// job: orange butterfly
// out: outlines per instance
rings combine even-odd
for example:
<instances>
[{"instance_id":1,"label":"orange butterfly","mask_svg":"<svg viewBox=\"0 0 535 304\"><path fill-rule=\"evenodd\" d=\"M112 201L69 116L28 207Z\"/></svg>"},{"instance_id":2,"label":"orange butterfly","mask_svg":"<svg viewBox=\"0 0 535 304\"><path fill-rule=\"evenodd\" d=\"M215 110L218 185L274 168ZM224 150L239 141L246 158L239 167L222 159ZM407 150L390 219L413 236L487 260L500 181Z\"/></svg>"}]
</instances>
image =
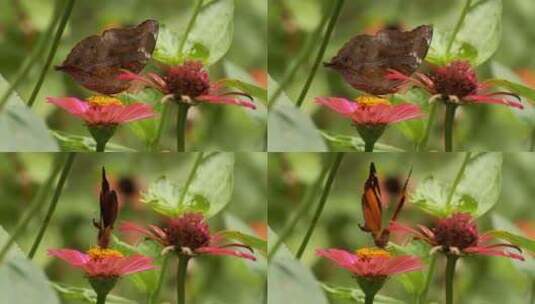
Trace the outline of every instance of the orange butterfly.
<instances>
[{"instance_id":1,"label":"orange butterfly","mask_svg":"<svg viewBox=\"0 0 535 304\"><path fill-rule=\"evenodd\" d=\"M388 227L384 228L382 223L383 213L383 204L381 198L381 192L378 179L376 173L376 169L373 161L370 165L370 169L369 176L364 185L364 192L362 196L362 209L365 221L364 225L359 225L360 229L363 231L371 233L377 247L384 248L388 242L390 234ZM411 169L401 191L401 196L397 206L391 218L391 222L396 220L406 200L406 190L412 171Z\"/></svg>"}]
</instances>

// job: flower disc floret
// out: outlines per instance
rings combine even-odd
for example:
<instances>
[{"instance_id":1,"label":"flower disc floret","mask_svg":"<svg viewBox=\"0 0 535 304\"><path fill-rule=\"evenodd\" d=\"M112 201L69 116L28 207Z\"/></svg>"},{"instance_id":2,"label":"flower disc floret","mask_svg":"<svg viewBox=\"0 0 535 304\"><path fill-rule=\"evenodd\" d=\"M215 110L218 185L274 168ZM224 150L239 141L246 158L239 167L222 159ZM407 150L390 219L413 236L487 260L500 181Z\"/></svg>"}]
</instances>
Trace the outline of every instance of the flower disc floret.
<instances>
[{"instance_id":1,"label":"flower disc floret","mask_svg":"<svg viewBox=\"0 0 535 304\"><path fill-rule=\"evenodd\" d=\"M465 213L458 213L446 218L439 220L433 230L437 244L445 248L455 247L461 250L476 245L479 238L477 227L470 215Z\"/></svg>"}]
</instances>

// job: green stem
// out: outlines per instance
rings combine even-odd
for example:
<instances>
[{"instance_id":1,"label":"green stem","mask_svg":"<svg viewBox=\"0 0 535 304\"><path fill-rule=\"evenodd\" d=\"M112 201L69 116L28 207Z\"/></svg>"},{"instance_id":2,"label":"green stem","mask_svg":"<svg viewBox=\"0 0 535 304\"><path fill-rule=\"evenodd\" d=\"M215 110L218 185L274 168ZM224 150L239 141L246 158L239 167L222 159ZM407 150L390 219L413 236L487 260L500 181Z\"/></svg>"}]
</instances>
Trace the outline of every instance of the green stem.
<instances>
[{"instance_id":1,"label":"green stem","mask_svg":"<svg viewBox=\"0 0 535 304\"><path fill-rule=\"evenodd\" d=\"M190 171L183 188L182 189L179 199L178 204L180 206L182 205L185 198L186 194L198 168L202 162L203 156L203 152L198 152L196 156L196 158L192 168Z\"/></svg>"},{"instance_id":2,"label":"green stem","mask_svg":"<svg viewBox=\"0 0 535 304\"><path fill-rule=\"evenodd\" d=\"M178 51L179 55L182 52L187 41L187 39L195 23L197 17L201 10L203 2L203 0L198 0L195 5L193 13L187 25L183 38L180 43Z\"/></svg>"},{"instance_id":3,"label":"green stem","mask_svg":"<svg viewBox=\"0 0 535 304\"><path fill-rule=\"evenodd\" d=\"M286 89L289 84L294 78L296 74L299 69L305 62L309 57L315 46L323 30L329 19L329 15L325 13L320 23L311 35L309 35L303 47L300 51L295 60L291 63L289 67L284 74L282 78L274 92L268 100L268 109L272 109L271 108L280 96Z\"/></svg>"},{"instance_id":4,"label":"green stem","mask_svg":"<svg viewBox=\"0 0 535 304\"><path fill-rule=\"evenodd\" d=\"M156 151L158 150L159 144L164 130L167 124L168 117L169 115L168 113L171 106L170 102L165 102L161 113L160 119L156 136L151 144L151 150L155 152Z\"/></svg>"},{"instance_id":5,"label":"green stem","mask_svg":"<svg viewBox=\"0 0 535 304\"><path fill-rule=\"evenodd\" d=\"M45 64L43 67L37 83L36 84L33 90L30 98L27 105L31 108L32 107L41 88L45 78L46 74L50 67L59 45L62 36L67 23L70 17L74 4L75 0L66 0L68 1L66 5L53 41L51 49L49 53Z\"/></svg>"},{"instance_id":6,"label":"green stem","mask_svg":"<svg viewBox=\"0 0 535 304\"><path fill-rule=\"evenodd\" d=\"M323 58L335 26L336 24L345 0L337 0L330 20L324 37L314 64L310 72L306 82L296 103L296 106L299 108L302 104L315 77L317 71Z\"/></svg>"},{"instance_id":7,"label":"green stem","mask_svg":"<svg viewBox=\"0 0 535 304\"><path fill-rule=\"evenodd\" d=\"M157 304L162 287L163 283L165 279L166 272L169 261L170 254L166 254L163 258L162 264L160 268L160 274L157 282L157 286L156 288L151 295L149 300L149 304Z\"/></svg>"},{"instance_id":8,"label":"green stem","mask_svg":"<svg viewBox=\"0 0 535 304\"><path fill-rule=\"evenodd\" d=\"M427 295L430 287L436 266L437 256L436 254L433 254L430 261L429 262L428 269L425 280L425 284L423 289L418 298L418 303L423 304L425 304L427 299Z\"/></svg>"},{"instance_id":9,"label":"green stem","mask_svg":"<svg viewBox=\"0 0 535 304\"><path fill-rule=\"evenodd\" d=\"M455 268L458 257L454 255L448 255L447 257L446 274L446 290L445 288L446 295L446 304L453 304L453 299L454 295L453 288L454 278Z\"/></svg>"},{"instance_id":10,"label":"green stem","mask_svg":"<svg viewBox=\"0 0 535 304\"><path fill-rule=\"evenodd\" d=\"M97 300L96 304L105 304L106 302L107 294L105 294L99 293L101 294L97 294Z\"/></svg>"},{"instance_id":11,"label":"green stem","mask_svg":"<svg viewBox=\"0 0 535 304\"><path fill-rule=\"evenodd\" d=\"M375 294L366 294L365 297L365 304L373 304L374 302Z\"/></svg>"},{"instance_id":12,"label":"green stem","mask_svg":"<svg viewBox=\"0 0 535 304\"><path fill-rule=\"evenodd\" d=\"M41 241L54 213L65 183L70 172L71 168L76 156L76 152L72 152L68 154L68 155L63 168L54 193L47 213L39 231L28 255L29 260L33 258L39 246Z\"/></svg>"},{"instance_id":13,"label":"green stem","mask_svg":"<svg viewBox=\"0 0 535 304\"><path fill-rule=\"evenodd\" d=\"M187 256L181 255L178 257L177 278L177 304L185 304L186 295L185 286L186 282L187 266L189 261L189 257Z\"/></svg>"},{"instance_id":14,"label":"green stem","mask_svg":"<svg viewBox=\"0 0 535 304\"><path fill-rule=\"evenodd\" d=\"M373 152L374 148L376 142L374 141L365 141L365 151L363 152Z\"/></svg>"},{"instance_id":15,"label":"green stem","mask_svg":"<svg viewBox=\"0 0 535 304\"><path fill-rule=\"evenodd\" d=\"M453 182L452 186L448 195L447 205L449 205L451 202L455 193L455 191L457 187L460 182L469 161L471 157L471 153L467 152L466 154L465 152L465 157L461 166Z\"/></svg>"},{"instance_id":16,"label":"green stem","mask_svg":"<svg viewBox=\"0 0 535 304\"><path fill-rule=\"evenodd\" d=\"M31 219L35 217L38 213L46 198L51 189L53 183L58 175L60 171L63 166L63 162L60 161L61 155L58 156L55 162L54 169L48 177L45 183L40 187L31 204L27 213L26 212L19 223L18 223L13 232L8 240L0 250L0 265L11 247L15 242L20 235L26 228Z\"/></svg>"},{"instance_id":17,"label":"green stem","mask_svg":"<svg viewBox=\"0 0 535 304\"><path fill-rule=\"evenodd\" d=\"M454 120L455 114L457 107L458 106L452 103L446 102L445 120L444 137L445 148L445 152L452 152L453 134Z\"/></svg>"},{"instance_id":18,"label":"green stem","mask_svg":"<svg viewBox=\"0 0 535 304\"><path fill-rule=\"evenodd\" d=\"M40 36L36 46L20 67L13 79L10 86L4 93L0 98L0 111L2 110L11 95L16 89L20 83L24 80L31 69L37 61L41 58L52 35L54 28L58 25L61 8L62 0L56 0L54 12L52 17L44 34Z\"/></svg>"},{"instance_id":19,"label":"green stem","mask_svg":"<svg viewBox=\"0 0 535 304\"><path fill-rule=\"evenodd\" d=\"M417 148L418 152L424 151L428 142L437 111L437 102L432 102L430 108L430 110L428 118L424 135L421 140L418 144Z\"/></svg>"},{"instance_id":20,"label":"green stem","mask_svg":"<svg viewBox=\"0 0 535 304\"><path fill-rule=\"evenodd\" d=\"M97 141L96 144L96 152L105 152L105 147L107 143L106 141Z\"/></svg>"},{"instance_id":21,"label":"green stem","mask_svg":"<svg viewBox=\"0 0 535 304\"><path fill-rule=\"evenodd\" d=\"M277 252L281 245L285 242L288 237L292 232L299 221L306 213L310 209L312 204L314 200L315 195L320 187L330 169L330 165L325 165L320 174L313 184L309 186L299 206L291 220L286 224L275 243L271 249L268 255L268 260L270 260Z\"/></svg>"},{"instance_id":22,"label":"green stem","mask_svg":"<svg viewBox=\"0 0 535 304\"><path fill-rule=\"evenodd\" d=\"M190 105L187 104L182 102L178 102L177 123L177 152L185 152L186 150L185 145L185 141L187 121L187 115Z\"/></svg>"},{"instance_id":23,"label":"green stem","mask_svg":"<svg viewBox=\"0 0 535 304\"><path fill-rule=\"evenodd\" d=\"M456 37L460 30L462 25L471 5L471 0L467 0L459 18L447 46L446 54L449 54L450 52Z\"/></svg>"},{"instance_id":24,"label":"green stem","mask_svg":"<svg viewBox=\"0 0 535 304\"><path fill-rule=\"evenodd\" d=\"M529 151L531 152L535 151L535 128L534 128L531 133L531 138L530 147Z\"/></svg>"},{"instance_id":25,"label":"green stem","mask_svg":"<svg viewBox=\"0 0 535 304\"><path fill-rule=\"evenodd\" d=\"M316 211L308 229L296 255L297 260L301 258L316 226L321 215L328 197L336 175L344 156L344 152L338 152L334 161L330 168L328 177L323 189Z\"/></svg>"}]
</instances>

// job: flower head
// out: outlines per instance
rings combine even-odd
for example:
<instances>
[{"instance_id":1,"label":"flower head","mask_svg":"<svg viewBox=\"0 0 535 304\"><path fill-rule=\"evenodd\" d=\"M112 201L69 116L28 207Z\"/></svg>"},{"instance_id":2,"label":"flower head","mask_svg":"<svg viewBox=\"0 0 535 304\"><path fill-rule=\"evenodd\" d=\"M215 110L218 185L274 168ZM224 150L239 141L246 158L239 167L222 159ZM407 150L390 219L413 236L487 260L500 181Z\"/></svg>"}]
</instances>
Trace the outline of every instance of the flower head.
<instances>
[{"instance_id":1,"label":"flower head","mask_svg":"<svg viewBox=\"0 0 535 304\"><path fill-rule=\"evenodd\" d=\"M434 68L429 74L415 73L412 77L391 69L387 76L388 79L404 81L407 85L413 85L424 89L432 95L433 99L440 98L447 102L459 104L475 104L479 103L496 104L500 104L522 109L524 107L519 100L518 96L508 92L489 92L490 87L488 83L478 81L475 71L468 61L453 61L445 66Z\"/></svg>"},{"instance_id":2,"label":"flower head","mask_svg":"<svg viewBox=\"0 0 535 304\"><path fill-rule=\"evenodd\" d=\"M54 256L66 262L72 266L82 269L89 278L109 278L120 277L138 272L154 269L155 267L151 258L139 255L129 256L124 256L118 251L96 247L89 249L86 253L70 249L52 249L48 250L49 255Z\"/></svg>"},{"instance_id":3,"label":"flower head","mask_svg":"<svg viewBox=\"0 0 535 304\"><path fill-rule=\"evenodd\" d=\"M141 85L151 87L158 90L164 94L172 96L177 101L190 104L205 103L238 105L253 109L256 108L255 104L249 100L243 99L235 96L244 96L250 98L248 95L240 92L223 92L224 88L222 82L211 82L209 76L201 62L195 61L187 61L180 65L165 67L164 71L161 75L151 72L144 75L139 75L125 70L119 77L120 80L128 80L137 82Z\"/></svg>"},{"instance_id":4,"label":"flower head","mask_svg":"<svg viewBox=\"0 0 535 304\"><path fill-rule=\"evenodd\" d=\"M49 102L67 111L71 114L84 120L88 126L92 127L105 126L113 126L153 117L155 114L151 106L141 103L136 103L125 105L118 99L110 96L93 96L84 101L74 97L65 97L61 98L51 97L46 98Z\"/></svg>"},{"instance_id":5,"label":"flower head","mask_svg":"<svg viewBox=\"0 0 535 304\"><path fill-rule=\"evenodd\" d=\"M317 250L317 255L328 259L337 264L338 266L347 270L357 277L373 278L376 277L387 277L392 275L406 272L417 271L423 267L422 261L417 256L393 256L386 250L378 248L363 248L351 253L345 250L335 249L325 249Z\"/></svg>"},{"instance_id":6,"label":"flower head","mask_svg":"<svg viewBox=\"0 0 535 304\"><path fill-rule=\"evenodd\" d=\"M129 222L123 224L120 229L124 232L134 232L145 236L158 242L167 250L172 250L181 255L191 256L206 255L221 255L234 256L244 258L251 260L256 260L251 248L243 244L237 243L226 243L222 234L217 233L213 234L209 231L209 227L204 216L199 213L186 213L178 217L168 219L166 225L162 227L150 225L146 228ZM235 247L247 249L250 253L235 249L230 248Z\"/></svg>"},{"instance_id":7,"label":"flower head","mask_svg":"<svg viewBox=\"0 0 535 304\"><path fill-rule=\"evenodd\" d=\"M466 255L477 254L491 256L502 256L524 261L523 255L512 252L507 249L515 249L521 253L521 249L511 244L501 243L492 243L492 237L489 233L480 234L475 223L471 215L467 213L456 213L446 218L438 220L433 228L430 228L420 225L414 228L405 225L398 222L392 222L390 226L391 231L415 236L416 238L424 241L434 247L434 250L439 250L450 255Z\"/></svg>"},{"instance_id":8,"label":"flower head","mask_svg":"<svg viewBox=\"0 0 535 304\"><path fill-rule=\"evenodd\" d=\"M420 118L423 114L418 106L410 103L404 103L396 105L392 105L387 99L373 96L360 96L354 102L344 98L328 97L320 97L316 98L316 102L321 105L325 106L346 117L351 119L356 125L367 126L382 126L407 120Z\"/></svg>"}]
</instances>

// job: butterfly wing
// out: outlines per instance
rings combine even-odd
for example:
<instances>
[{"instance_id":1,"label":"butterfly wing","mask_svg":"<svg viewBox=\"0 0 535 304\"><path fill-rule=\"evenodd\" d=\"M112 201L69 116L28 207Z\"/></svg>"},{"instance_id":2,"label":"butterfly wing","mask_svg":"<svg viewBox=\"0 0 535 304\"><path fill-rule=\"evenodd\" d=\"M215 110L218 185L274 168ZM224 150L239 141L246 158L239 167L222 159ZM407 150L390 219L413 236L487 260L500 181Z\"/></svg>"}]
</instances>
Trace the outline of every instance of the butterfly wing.
<instances>
[{"instance_id":1,"label":"butterfly wing","mask_svg":"<svg viewBox=\"0 0 535 304\"><path fill-rule=\"evenodd\" d=\"M359 227L364 231L372 233L374 237L378 236L381 232L382 226L382 207L381 196L378 179L376 175L376 171L374 163L371 163L369 175L367 180L364 186L364 192L362 196L362 209L365 223Z\"/></svg>"},{"instance_id":2,"label":"butterfly wing","mask_svg":"<svg viewBox=\"0 0 535 304\"><path fill-rule=\"evenodd\" d=\"M90 90L103 94L114 94L122 92L129 88L131 82L117 79L122 70L128 70L137 74L143 69L150 59L155 47L159 28L158 21L148 20L135 27L127 28L115 28L107 30L101 35L96 35L85 38L74 47L62 65L56 67L57 70L63 71L70 75L76 82Z\"/></svg>"},{"instance_id":3,"label":"butterfly wing","mask_svg":"<svg viewBox=\"0 0 535 304\"><path fill-rule=\"evenodd\" d=\"M389 69L393 69L405 75L409 76L415 72L421 64L429 49L433 33L433 26L423 25L411 31L405 32L395 29L387 29L379 31L376 35L358 35L350 40L326 66L338 71L348 83L356 89L375 95L382 95L396 92L401 84L399 80L388 80L385 76Z\"/></svg>"}]
</instances>

